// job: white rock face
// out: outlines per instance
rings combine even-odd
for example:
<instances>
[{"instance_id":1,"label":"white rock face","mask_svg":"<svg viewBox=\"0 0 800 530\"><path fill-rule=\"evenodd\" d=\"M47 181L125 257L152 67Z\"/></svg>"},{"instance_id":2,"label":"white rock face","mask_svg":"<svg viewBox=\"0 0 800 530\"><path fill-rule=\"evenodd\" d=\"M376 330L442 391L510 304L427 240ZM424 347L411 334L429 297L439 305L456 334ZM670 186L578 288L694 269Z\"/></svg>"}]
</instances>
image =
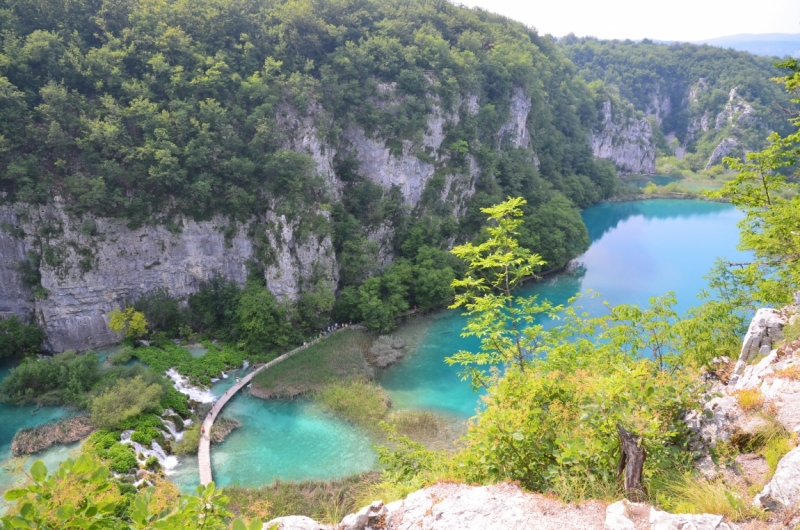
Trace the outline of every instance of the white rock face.
<instances>
[{"instance_id":1,"label":"white rock face","mask_svg":"<svg viewBox=\"0 0 800 530\"><path fill-rule=\"evenodd\" d=\"M15 211L10 207L0 205L0 317L5 317L14 314L24 316L30 315L34 308L33 294L29 288L23 284L18 268L20 263L27 260L24 241L14 237L3 228L4 225L10 231L19 224L19 219Z\"/></svg>"},{"instance_id":2,"label":"white rock face","mask_svg":"<svg viewBox=\"0 0 800 530\"><path fill-rule=\"evenodd\" d=\"M733 527L723 522L723 516L719 515L701 514L697 515L693 514L672 514L651 508L649 521L651 530L733 530Z\"/></svg>"},{"instance_id":3,"label":"white rock face","mask_svg":"<svg viewBox=\"0 0 800 530\"><path fill-rule=\"evenodd\" d=\"M777 511L789 508L795 508L800 502L800 447L796 447L781 459L778 465L774 476L761 492L755 497L754 504L759 507L773 511Z\"/></svg>"},{"instance_id":4,"label":"white rock face","mask_svg":"<svg viewBox=\"0 0 800 530\"><path fill-rule=\"evenodd\" d=\"M645 118L626 117L622 109L614 109L611 100L606 100L603 105L603 117L601 127L591 133L590 140L594 156L612 161L622 173L653 173L655 169L655 147L651 125Z\"/></svg>"},{"instance_id":5,"label":"white rock face","mask_svg":"<svg viewBox=\"0 0 800 530\"><path fill-rule=\"evenodd\" d=\"M501 127L498 135L501 142L509 141L515 147L528 147L530 143L530 135L527 126L527 120L532 107L531 100L525 94L521 88L516 88L513 94L510 109L510 120Z\"/></svg>"},{"instance_id":6,"label":"white rock face","mask_svg":"<svg viewBox=\"0 0 800 530\"><path fill-rule=\"evenodd\" d=\"M710 157L704 169L708 169L715 165L720 163L724 157L726 157L736 150L739 145L738 141L734 138L730 137L722 140L715 148Z\"/></svg>"},{"instance_id":7,"label":"white rock face","mask_svg":"<svg viewBox=\"0 0 800 530\"><path fill-rule=\"evenodd\" d=\"M626 500L622 500L610 505L607 509L604 530L634 530L645 527L640 517L635 517L633 512L646 513L649 509L649 516L647 520L648 526L651 530L734 530L735 526L728 525L723 520L723 516L706 514L672 514L658 510L645 504L631 503Z\"/></svg>"},{"instance_id":8,"label":"white rock face","mask_svg":"<svg viewBox=\"0 0 800 530\"><path fill-rule=\"evenodd\" d=\"M403 500L384 505L379 501L343 519L336 530L404 530L412 528L422 530L587 530L604 528L605 507L599 502L590 502L578 506L565 504L543 496L525 492L516 485L505 483L488 486L469 486L461 484L438 484L413 493Z\"/></svg>"},{"instance_id":9,"label":"white rock face","mask_svg":"<svg viewBox=\"0 0 800 530\"><path fill-rule=\"evenodd\" d=\"M783 338L781 329L786 323L786 317L779 311L769 308L761 308L755 314L744 338L741 352L733 371L729 385L735 386L749 363L757 354L768 355L774 343Z\"/></svg>"},{"instance_id":10,"label":"white rock face","mask_svg":"<svg viewBox=\"0 0 800 530\"><path fill-rule=\"evenodd\" d=\"M271 530L277 526L277 530L330 530L331 526L322 525L310 518L305 516L286 516L271 520L262 526L263 530Z\"/></svg>"},{"instance_id":11,"label":"white rock face","mask_svg":"<svg viewBox=\"0 0 800 530\"><path fill-rule=\"evenodd\" d=\"M92 218L93 233L84 233L81 221L68 216L57 199L52 204L45 207L26 207L27 220L19 225L26 235L21 241L0 230L0 248L12 249L0 263L0 281L8 285L0 296L0 302L18 315L32 306L48 337L48 347L55 351L84 350L114 343L120 338L108 329L107 316L110 311L160 287L167 288L172 296L182 299L194 293L202 282L219 275L243 284L247 275L247 261L253 257L253 245L247 234L248 225L240 225L227 241L222 230L229 223L220 216L199 223L189 219L180 220L180 232L174 233L162 225L129 229L121 219ZM319 240L314 236L301 243L293 240L291 226L284 220L284 231L270 239L276 252L276 265L266 270L267 284L276 296L297 298L299 278L311 273L313 262L319 262L333 281L337 279L334 254L330 237ZM49 293L46 298L38 299L33 303L30 289L23 285L17 269L27 250L39 249L42 245L51 248L61 263L55 267L44 263L40 266L41 284ZM56 233L38 243L35 238L43 226L59 227ZM9 205L0 209L9 218L15 215ZM81 266L82 259L89 266L87 270ZM271 221L268 216L260 222Z\"/></svg>"},{"instance_id":12,"label":"white rock face","mask_svg":"<svg viewBox=\"0 0 800 530\"><path fill-rule=\"evenodd\" d=\"M725 107L717 116L715 122L715 129L719 130L729 124L734 124L742 126L752 125L756 123L759 119L755 116L753 107L738 95L736 86L729 91L729 100Z\"/></svg>"},{"instance_id":13,"label":"white rock face","mask_svg":"<svg viewBox=\"0 0 800 530\"><path fill-rule=\"evenodd\" d=\"M342 184L336 177L333 167L333 159L337 151L321 140L317 124L321 121L328 121L319 103L313 101L309 106L308 112L302 117L295 108L285 103L278 106L276 114L276 119L281 128L284 137L283 148L308 154L312 157L317 166L317 171L325 180L329 189L336 197L340 195Z\"/></svg>"},{"instance_id":14,"label":"white rock face","mask_svg":"<svg viewBox=\"0 0 800 530\"><path fill-rule=\"evenodd\" d=\"M671 114L673 109L671 100L668 95L662 94L660 87L657 87L655 91L652 93L650 102L648 104L646 111L646 115L655 117L656 121L660 126L663 122L664 118Z\"/></svg>"}]
</instances>

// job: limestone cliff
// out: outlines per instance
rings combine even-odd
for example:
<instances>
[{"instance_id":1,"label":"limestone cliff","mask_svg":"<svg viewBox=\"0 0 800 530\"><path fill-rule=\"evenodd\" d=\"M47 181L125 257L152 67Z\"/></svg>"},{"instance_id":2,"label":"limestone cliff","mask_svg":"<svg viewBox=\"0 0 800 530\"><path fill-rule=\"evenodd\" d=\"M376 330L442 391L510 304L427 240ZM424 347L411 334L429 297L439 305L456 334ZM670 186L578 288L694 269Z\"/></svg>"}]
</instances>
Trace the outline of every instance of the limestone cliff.
<instances>
[{"instance_id":1,"label":"limestone cliff","mask_svg":"<svg viewBox=\"0 0 800 530\"><path fill-rule=\"evenodd\" d=\"M590 140L595 157L611 160L622 173L653 173L655 169L655 145L653 139L652 125L645 118L637 116L630 105L619 100L613 102L609 99L603 102L602 107L600 125L591 133Z\"/></svg>"},{"instance_id":2,"label":"limestone cliff","mask_svg":"<svg viewBox=\"0 0 800 530\"><path fill-rule=\"evenodd\" d=\"M296 221L275 213L273 207L263 216L237 224L220 215L204 222L180 217L171 225L149 225L130 229L123 219L71 216L64 202L57 198L45 207L26 204L0 204L0 314L33 315L48 335L46 347L54 351L81 350L112 344L119 339L107 329L107 313L163 286L173 296L184 299L196 291L202 282L218 274L242 284L246 279L249 261L255 258L263 267L267 286L278 298L295 300L301 292L303 279L321 270L333 290L338 283L338 266L329 230L301 235ZM333 145L327 133L330 119L314 102L302 115L289 104L279 105L275 116L284 148L310 154L332 200L340 197L344 184L334 171L334 157L340 148L354 154L359 164L358 173L385 188L399 187L409 208L417 207L429 182L440 172L445 181L438 197L458 218L464 214L480 172L476 159L467 153L465 171L443 170L449 152L445 140L447 128L458 124L461 111L473 116L479 109L477 96L467 96L448 109L434 98L420 142L404 141L399 152L388 147L384 139L372 136L355 126L343 131L341 139ZM531 139L526 126L531 103L522 90L515 90L506 122L498 131L502 140L524 148ZM391 261L392 226L385 225L371 231L369 237L379 243L381 262ZM24 263L33 276L26 279L19 266ZM322 204L316 214L330 218ZM393 86L384 87L391 101Z\"/></svg>"}]
</instances>

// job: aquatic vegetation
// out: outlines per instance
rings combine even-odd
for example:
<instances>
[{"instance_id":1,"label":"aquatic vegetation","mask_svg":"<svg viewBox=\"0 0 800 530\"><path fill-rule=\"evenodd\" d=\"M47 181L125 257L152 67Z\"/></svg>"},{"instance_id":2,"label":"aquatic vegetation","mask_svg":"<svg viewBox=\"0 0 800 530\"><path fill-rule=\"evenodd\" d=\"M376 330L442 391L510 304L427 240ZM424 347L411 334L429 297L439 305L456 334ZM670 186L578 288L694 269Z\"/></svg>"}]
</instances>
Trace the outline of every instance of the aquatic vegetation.
<instances>
[{"instance_id":1,"label":"aquatic vegetation","mask_svg":"<svg viewBox=\"0 0 800 530\"><path fill-rule=\"evenodd\" d=\"M193 357L188 350L169 341L165 341L157 345L135 348L134 353L135 357L149 365L156 372L162 374L174 367L181 374L189 377L192 384L207 385L211 384L211 379L220 377L223 371L241 367L246 359L254 360L254 356L231 345L224 345L210 344L207 353L201 357Z\"/></svg>"},{"instance_id":2,"label":"aquatic vegetation","mask_svg":"<svg viewBox=\"0 0 800 530\"><path fill-rule=\"evenodd\" d=\"M238 486L225 487L222 492L230 499L228 507L233 513L245 518L252 518L256 517L267 520L277 517L292 515L305 515L323 523L338 524L344 515L354 512L375 499L372 495L373 488L380 482L380 474L376 471L344 478L324 481L306 481L302 482L280 481L257 488L246 488Z\"/></svg>"},{"instance_id":3,"label":"aquatic vegetation","mask_svg":"<svg viewBox=\"0 0 800 530\"><path fill-rule=\"evenodd\" d=\"M391 402L386 391L373 383L357 379L353 379L348 381L327 383L313 395L315 399L333 413L346 421L353 423L369 430L375 430L379 428L378 423L385 418Z\"/></svg>"},{"instance_id":4,"label":"aquatic vegetation","mask_svg":"<svg viewBox=\"0 0 800 530\"><path fill-rule=\"evenodd\" d=\"M371 379L375 374L365 359L373 340L368 333L358 329L346 329L331 335L268 370L260 372L253 378L251 391L255 396L265 398L289 398L318 391L328 383L356 379Z\"/></svg>"}]
</instances>

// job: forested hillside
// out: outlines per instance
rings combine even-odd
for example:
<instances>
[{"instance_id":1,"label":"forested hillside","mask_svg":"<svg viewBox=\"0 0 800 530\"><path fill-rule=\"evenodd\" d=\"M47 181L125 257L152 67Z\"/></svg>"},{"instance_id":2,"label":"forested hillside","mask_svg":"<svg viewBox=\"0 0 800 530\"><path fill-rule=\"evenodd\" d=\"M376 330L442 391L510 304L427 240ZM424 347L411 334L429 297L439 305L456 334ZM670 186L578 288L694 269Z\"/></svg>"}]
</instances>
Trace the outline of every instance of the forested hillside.
<instances>
[{"instance_id":1,"label":"forested hillside","mask_svg":"<svg viewBox=\"0 0 800 530\"><path fill-rule=\"evenodd\" d=\"M600 121L594 96L553 42L519 23L441 1L309 0L155 0L105 1L3 0L0 4L0 112L2 217L5 254L0 311L36 312L50 335L68 335L57 347L86 348L107 340L103 319L110 309L165 286L174 297L185 298L216 273L243 283L247 275L259 277L278 298L310 304L310 320L325 321L331 309L331 292L341 292L339 318L357 317L366 299L391 309L388 316L413 305L436 307L448 299L449 287L431 300L425 294L450 281L443 249L477 234L482 222L478 209L514 194L528 199L523 243L541 253L552 268L562 266L589 242L578 209L612 193L615 181L613 166L595 160L587 136ZM408 267L391 276L388 265L404 258ZM370 295L356 293L368 278L375 278ZM445 271L439 279L424 273L430 269ZM431 285L416 285L412 279L425 277Z\"/></svg>"},{"instance_id":2,"label":"forested hillside","mask_svg":"<svg viewBox=\"0 0 800 530\"><path fill-rule=\"evenodd\" d=\"M723 156L739 156L746 152L762 149L768 132L788 133L787 111L791 106L789 96L771 79L784 74L774 67L774 58L754 56L748 53L704 45L682 44L667 45L650 42L604 41L593 38L578 38L571 35L559 40L559 44L584 78L594 86L612 90L633 104L635 109L651 117L656 129L655 136L661 156L685 157L694 171L719 164Z\"/></svg>"}]
</instances>

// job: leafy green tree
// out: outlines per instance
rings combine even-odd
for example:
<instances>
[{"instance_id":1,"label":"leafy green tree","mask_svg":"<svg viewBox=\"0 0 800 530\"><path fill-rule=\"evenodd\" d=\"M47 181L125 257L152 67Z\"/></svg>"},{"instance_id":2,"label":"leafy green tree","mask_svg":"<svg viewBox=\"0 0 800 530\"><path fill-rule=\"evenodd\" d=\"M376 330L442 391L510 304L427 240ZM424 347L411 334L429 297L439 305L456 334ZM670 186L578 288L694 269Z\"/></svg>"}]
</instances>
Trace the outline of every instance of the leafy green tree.
<instances>
[{"instance_id":1,"label":"leafy green tree","mask_svg":"<svg viewBox=\"0 0 800 530\"><path fill-rule=\"evenodd\" d=\"M85 453L78 458L67 460L61 463L57 472L49 473L42 461L35 461L30 470L31 483L24 488L12 489L5 492L5 500L15 503L8 514L0 518L5 528L28 528L42 530L69 528L93 530L128 528L132 530L157 529L220 530L256 530L262 527L261 520L253 520L248 524L234 517L226 508L228 501L215 487L214 483L197 487L197 496L182 496L172 505L163 510L159 508L155 487L146 488L136 495L127 513L128 517L120 516L119 512L127 503L119 494L108 469Z\"/></svg>"},{"instance_id":2,"label":"leafy green tree","mask_svg":"<svg viewBox=\"0 0 800 530\"><path fill-rule=\"evenodd\" d=\"M143 312L135 310L133 307L129 306L123 310L117 309L112 310L109 314L109 329L114 332L122 334L127 339L135 339L140 338L146 335L148 323Z\"/></svg>"},{"instance_id":3,"label":"leafy green tree","mask_svg":"<svg viewBox=\"0 0 800 530\"><path fill-rule=\"evenodd\" d=\"M800 226L800 196L796 194L787 199L783 194L789 189L785 169L790 168L796 172L796 165L800 159L800 129L785 136L773 132L768 138L768 146L761 152L748 153L745 162L731 157L723 159L728 167L737 172L736 176L725 184L722 189L711 195L727 199L744 211L745 217L740 223L740 249L753 252L755 259L751 263L742 264L736 274L740 281L754 289L758 299L771 303L785 303L791 301L791 296L800 286L800 238L797 231ZM789 70L791 74L777 80L784 84L789 92L797 93L800 88L800 68L796 59L792 59L778 65ZM800 128L800 118L796 117L792 120L793 125ZM800 104L800 96L792 101Z\"/></svg>"},{"instance_id":4,"label":"leafy green tree","mask_svg":"<svg viewBox=\"0 0 800 530\"><path fill-rule=\"evenodd\" d=\"M0 359L31 353L36 353L46 337L44 331L34 324L26 325L15 314L5 318L0 317Z\"/></svg>"},{"instance_id":5,"label":"leafy green tree","mask_svg":"<svg viewBox=\"0 0 800 530\"><path fill-rule=\"evenodd\" d=\"M389 267L382 275L372 277L366 280L358 290L358 306L364 325L369 329L383 333L391 332L396 326L396 319L400 314L409 309L408 302L408 283L411 270L407 264L402 263Z\"/></svg>"},{"instance_id":6,"label":"leafy green tree","mask_svg":"<svg viewBox=\"0 0 800 530\"><path fill-rule=\"evenodd\" d=\"M91 412L92 424L102 428L114 428L120 425L124 420L142 413L155 411L161 408L160 402L163 390L159 384L148 384L140 376L129 379L120 379L110 388L90 400L89 408Z\"/></svg>"},{"instance_id":7,"label":"leafy green tree","mask_svg":"<svg viewBox=\"0 0 800 530\"><path fill-rule=\"evenodd\" d=\"M461 351L445 360L464 369L462 376L487 389L486 407L467 434L467 447L456 456L456 465L470 481L518 480L527 487L539 491L554 490L569 493L575 481L592 484L593 491L617 491L617 467L620 451L618 428L636 434L647 455L644 471L645 482L655 474L688 467L692 459L687 449L690 435L682 416L697 405L698 384L687 360L677 350L675 299L671 293L651 300L648 309L632 305L609 306L602 316L590 317L572 301L566 308L513 293L522 282L531 278L544 263L538 255L520 246L516 238L523 216L524 198L510 199L484 211L491 220L484 243L458 246L452 252L467 262L468 268L465 278L452 282L457 291L454 307L465 307L468 320L462 335L480 338L479 352ZM544 326L544 318L559 319L559 325Z\"/></svg>"},{"instance_id":8,"label":"leafy green tree","mask_svg":"<svg viewBox=\"0 0 800 530\"><path fill-rule=\"evenodd\" d=\"M69 404L82 405L85 395L100 379L100 373L97 355L92 352L80 355L68 351L46 359L26 359L0 382L0 400L11 403L22 404L34 402L51 405Z\"/></svg>"},{"instance_id":9,"label":"leafy green tree","mask_svg":"<svg viewBox=\"0 0 800 530\"><path fill-rule=\"evenodd\" d=\"M266 353L273 349L286 347L295 339L295 333L289 321L286 308L279 304L272 293L258 282L250 281L242 292L238 302L237 315L242 347L247 351L254 354L261 354Z\"/></svg>"},{"instance_id":10,"label":"leafy green tree","mask_svg":"<svg viewBox=\"0 0 800 530\"><path fill-rule=\"evenodd\" d=\"M237 328L237 309L242 288L233 280L227 280L221 276L214 276L208 281L201 284L198 292L190 296L188 300L189 314L191 325L195 330L211 334L223 340L235 340Z\"/></svg>"},{"instance_id":11,"label":"leafy green tree","mask_svg":"<svg viewBox=\"0 0 800 530\"><path fill-rule=\"evenodd\" d=\"M149 327L152 332L162 332L171 337L179 336L181 326L184 325L185 317L180 308L178 300L170 296L168 288L161 287L139 298L133 306L136 311L143 314Z\"/></svg>"},{"instance_id":12,"label":"leafy green tree","mask_svg":"<svg viewBox=\"0 0 800 530\"><path fill-rule=\"evenodd\" d=\"M522 207L528 201L518 196L495 206L481 209L489 218L490 224L486 229L488 236L485 241L477 245L470 243L452 248L451 252L467 263L468 270L463 279L455 279L451 285L457 290L452 308L465 307L468 322L463 335L478 337L481 342L481 350L477 353L460 351L446 359L447 364L463 366L462 376L476 386L488 386L488 374L484 367L498 366L508 363L523 371L536 352L541 325L535 323L536 317L553 313L559 309L548 302L538 303L535 297L514 296L513 290L525 281L535 278L536 273L545 263L538 254L520 246L516 238L523 216Z\"/></svg>"}]
</instances>

